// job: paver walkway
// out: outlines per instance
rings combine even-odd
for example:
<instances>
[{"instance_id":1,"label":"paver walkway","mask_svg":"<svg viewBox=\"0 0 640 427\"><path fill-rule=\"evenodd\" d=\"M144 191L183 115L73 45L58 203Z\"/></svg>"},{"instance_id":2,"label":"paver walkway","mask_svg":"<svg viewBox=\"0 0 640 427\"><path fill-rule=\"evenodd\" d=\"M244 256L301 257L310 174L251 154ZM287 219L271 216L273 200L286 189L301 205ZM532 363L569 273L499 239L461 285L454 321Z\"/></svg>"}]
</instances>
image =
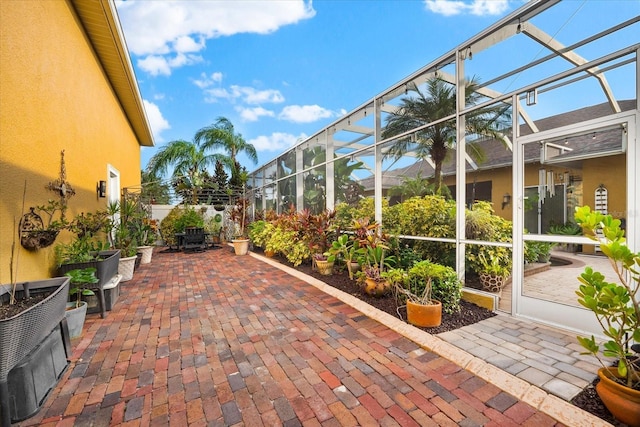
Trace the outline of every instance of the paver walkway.
<instances>
[{"instance_id":1,"label":"paver walkway","mask_svg":"<svg viewBox=\"0 0 640 427\"><path fill-rule=\"evenodd\" d=\"M155 254L151 265L142 266L131 281L123 283L120 298L106 319L89 314L82 337L74 342L72 364L39 413L19 425L70 426L147 425L198 426L235 425L258 426L418 425L429 426L522 425L539 426L562 425L542 410L533 407L524 401L541 402L543 397L530 391L521 400L479 376L425 349L399 333L315 287L251 256L236 257L225 248L200 254Z\"/></svg>"}]
</instances>

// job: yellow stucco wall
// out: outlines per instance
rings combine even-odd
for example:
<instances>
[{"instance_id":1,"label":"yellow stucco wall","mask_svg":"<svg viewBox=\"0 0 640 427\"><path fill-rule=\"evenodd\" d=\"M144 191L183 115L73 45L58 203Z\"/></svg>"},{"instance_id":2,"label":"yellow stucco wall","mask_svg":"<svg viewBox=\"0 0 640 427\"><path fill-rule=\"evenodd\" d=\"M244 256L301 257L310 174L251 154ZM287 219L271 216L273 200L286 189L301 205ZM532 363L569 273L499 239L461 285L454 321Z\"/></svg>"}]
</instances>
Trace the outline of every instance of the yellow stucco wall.
<instances>
[{"instance_id":1,"label":"yellow stucco wall","mask_svg":"<svg viewBox=\"0 0 640 427\"><path fill-rule=\"evenodd\" d=\"M584 160L579 167L574 169L566 167L556 167L555 171L561 173L566 172L571 175L580 176L583 180L577 184L580 191L576 194L576 202L580 205L587 205L593 208L595 204L595 191L601 183L608 189L608 212L616 218L626 218L626 155L617 155ZM506 219L512 220L512 210L510 206L502 210L501 207L504 194L508 193L512 195L512 167L505 167L496 169L484 170L468 173L466 177L466 183L488 181L492 181L492 201L495 212ZM533 163L526 166L524 176L525 187L538 185L540 163ZM455 177L447 177L444 182L449 185L455 185ZM554 170L554 166L545 166L550 170Z\"/></svg>"},{"instance_id":2,"label":"yellow stucco wall","mask_svg":"<svg viewBox=\"0 0 640 427\"><path fill-rule=\"evenodd\" d=\"M0 66L0 283L10 282L9 264L12 242L17 235L17 226L23 211L23 190L26 182L25 212L30 206L41 205L58 196L44 187L60 175L60 150L65 150L67 179L77 194L69 200L67 217L72 218L76 213L92 211L106 206L106 199L97 197L96 188L98 181L108 179L108 164L119 171L121 187L140 185L140 146L71 5L65 1L38 1L4 0L0 4L1 57ZM53 246L34 252L23 250L17 238L18 281L50 277L54 267ZM62 232L57 241L70 239L68 232Z\"/></svg>"}]
</instances>

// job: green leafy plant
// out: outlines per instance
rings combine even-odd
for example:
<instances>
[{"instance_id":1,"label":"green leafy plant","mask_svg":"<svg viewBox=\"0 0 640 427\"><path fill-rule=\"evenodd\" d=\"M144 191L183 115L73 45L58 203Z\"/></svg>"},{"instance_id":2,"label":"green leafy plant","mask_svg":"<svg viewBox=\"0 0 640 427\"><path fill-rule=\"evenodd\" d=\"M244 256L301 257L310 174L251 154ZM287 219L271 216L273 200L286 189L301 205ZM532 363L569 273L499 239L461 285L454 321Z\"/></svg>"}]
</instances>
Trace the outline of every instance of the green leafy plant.
<instances>
[{"instance_id":1,"label":"green leafy plant","mask_svg":"<svg viewBox=\"0 0 640 427\"><path fill-rule=\"evenodd\" d=\"M508 277L511 272L511 258L506 248L490 246L483 246L480 250L477 260L480 266L477 272L502 277Z\"/></svg>"},{"instance_id":2,"label":"green leafy plant","mask_svg":"<svg viewBox=\"0 0 640 427\"><path fill-rule=\"evenodd\" d=\"M578 279L581 283L576 293L580 304L594 312L603 334L609 339L602 344L602 349L594 337L577 337L580 344L587 350L585 354L593 354L606 369L606 365L600 356L617 358L617 369L620 379L612 378L630 389L640 386L640 367L638 355L631 352L630 348L634 341L640 343L640 310L637 295L640 283L640 253L633 253L626 244L620 220L591 210L588 206L576 207L575 219L586 235L600 244L600 249L608 258L619 283L609 282L602 273L595 271L588 265ZM600 238L595 232L599 232Z\"/></svg>"},{"instance_id":3,"label":"green leafy plant","mask_svg":"<svg viewBox=\"0 0 640 427\"><path fill-rule=\"evenodd\" d=\"M548 262L551 254L551 250L555 247L556 243L551 242L525 241L525 249L524 253L525 261L529 263L542 262Z\"/></svg>"},{"instance_id":4,"label":"green leafy plant","mask_svg":"<svg viewBox=\"0 0 640 427\"><path fill-rule=\"evenodd\" d=\"M354 278L354 273L351 265L356 262L357 254L359 247L359 242L351 237L350 235L342 234L337 239L330 243L331 245L325 254L328 261L334 262L343 260L346 265L350 280Z\"/></svg>"},{"instance_id":5,"label":"green leafy plant","mask_svg":"<svg viewBox=\"0 0 640 427\"><path fill-rule=\"evenodd\" d=\"M441 301L443 311L447 313L453 313L459 310L460 306L461 292L462 285L455 272L452 268L434 263L428 260L423 260L416 263L409 269L393 268L381 274L382 278L392 283L397 301L402 304L408 300L421 305L429 305L437 301Z\"/></svg>"},{"instance_id":6,"label":"green leafy plant","mask_svg":"<svg viewBox=\"0 0 640 427\"><path fill-rule=\"evenodd\" d=\"M99 252L109 249L109 245L103 233L109 229L110 220L108 216L108 212L104 210L97 210L99 211L86 213L82 212L76 215L70 222L68 228L77 236L68 243L57 243L54 250L57 265L86 262L95 260L99 258Z\"/></svg>"},{"instance_id":7,"label":"green leafy plant","mask_svg":"<svg viewBox=\"0 0 640 427\"><path fill-rule=\"evenodd\" d=\"M69 224L65 218L65 214L67 209L67 206L59 201L49 199L45 205L36 206L34 209L41 213L43 218L43 229L56 232L66 228ZM60 213L58 219L54 219L56 213Z\"/></svg>"},{"instance_id":8,"label":"green leafy plant","mask_svg":"<svg viewBox=\"0 0 640 427\"><path fill-rule=\"evenodd\" d=\"M563 224L551 224L549 227L549 234L568 235L578 235L582 234L582 229L579 224L571 222L567 222Z\"/></svg>"},{"instance_id":9,"label":"green leafy plant","mask_svg":"<svg viewBox=\"0 0 640 427\"><path fill-rule=\"evenodd\" d=\"M237 239L244 239L248 238L247 231L248 233L248 225L250 222L250 217L249 213L250 205L250 201L246 198L243 197L238 199L232 209L230 215L231 219L235 224L234 237Z\"/></svg>"},{"instance_id":10,"label":"green leafy plant","mask_svg":"<svg viewBox=\"0 0 640 427\"><path fill-rule=\"evenodd\" d=\"M83 269L75 269L65 273L65 276L69 277L71 286L69 293L71 297L75 297L75 304L76 308L80 308L82 301L82 296L92 296L96 294L92 290L87 288L86 286L98 283L99 281L95 274L97 270L94 268L87 268Z\"/></svg>"}]
</instances>

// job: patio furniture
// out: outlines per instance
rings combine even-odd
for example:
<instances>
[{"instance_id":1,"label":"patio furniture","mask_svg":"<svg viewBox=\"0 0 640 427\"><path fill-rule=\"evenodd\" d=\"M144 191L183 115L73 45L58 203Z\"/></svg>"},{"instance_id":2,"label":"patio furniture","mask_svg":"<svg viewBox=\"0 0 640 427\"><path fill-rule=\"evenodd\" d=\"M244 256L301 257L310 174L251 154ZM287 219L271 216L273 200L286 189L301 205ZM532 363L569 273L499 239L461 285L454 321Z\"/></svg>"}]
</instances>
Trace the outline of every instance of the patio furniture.
<instances>
[{"instance_id":1,"label":"patio furniture","mask_svg":"<svg viewBox=\"0 0 640 427\"><path fill-rule=\"evenodd\" d=\"M182 237L182 245L185 252L190 251L202 251L206 250L207 246L206 239L206 234L203 228L186 228L183 236Z\"/></svg>"}]
</instances>

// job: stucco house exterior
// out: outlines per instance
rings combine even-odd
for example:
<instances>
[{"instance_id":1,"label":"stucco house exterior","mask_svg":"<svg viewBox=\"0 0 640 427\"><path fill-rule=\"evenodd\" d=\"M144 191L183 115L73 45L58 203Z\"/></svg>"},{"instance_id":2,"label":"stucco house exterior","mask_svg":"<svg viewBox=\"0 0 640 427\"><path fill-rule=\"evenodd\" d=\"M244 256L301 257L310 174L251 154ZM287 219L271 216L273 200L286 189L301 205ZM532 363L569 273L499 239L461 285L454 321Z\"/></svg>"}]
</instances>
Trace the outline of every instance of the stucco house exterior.
<instances>
[{"instance_id":1,"label":"stucco house exterior","mask_svg":"<svg viewBox=\"0 0 640 427\"><path fill-rule=\"evenodd\" d=\"M21 218L32 207L46 204L48 200L65 200L68 207L66 214L68 219L81 212L90 212L106 207L108 201L119 200L122 188L140 184L140 152L142 146L154 146L154 141L113 2L108 0L90 1L81 0L41 1L7 0L0 4L0 283L10 282L10 262L12 258L19 281L50 277L54 272L54 245L42 249L29 251L21 247L17 229ZM68 241L72 235L63 229L55 241ZM101 184L104 190L101 195L98 190ZM70 188L76 193L71 197Z\"/></svg>"}]
</instances>

